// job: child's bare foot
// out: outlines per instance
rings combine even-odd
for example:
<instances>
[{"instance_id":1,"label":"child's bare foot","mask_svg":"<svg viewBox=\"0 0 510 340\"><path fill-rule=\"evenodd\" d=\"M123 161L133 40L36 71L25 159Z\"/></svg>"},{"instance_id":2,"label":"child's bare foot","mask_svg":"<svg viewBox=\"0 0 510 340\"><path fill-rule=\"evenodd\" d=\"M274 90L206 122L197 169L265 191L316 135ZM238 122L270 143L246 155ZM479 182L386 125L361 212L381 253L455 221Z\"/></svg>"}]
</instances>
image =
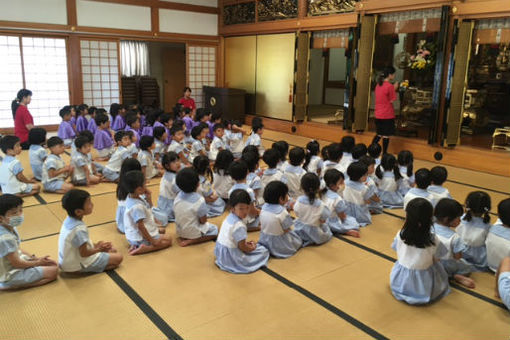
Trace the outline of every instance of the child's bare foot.
<instances>
[{"instance_id":1,"label":"child's bare foot","mask_svg":"<svg viewBox=\"0 0 510 340\"><path fill-rule=\"evenodd\" d=\"M163 227L159 227L161 228L158 228L159 234L165 234L166 230L167 229Z\"/></svg>"},{"instance_id":2,"label":"child's bare foot","mask_svg":"<svg viewBox=\"0 0 510 340\"><path fill-rule=\"evenodd\" d=\"M475 288L475 284L474 280L465 276L459 274L455 274L457 275L454 275L454 280L458 283L468 288Z\"/></svg>"},{"instance_id":3,"label":"child's bare foot","mask_svg":"<svg viewBox=\"0 0 510 340\"><path fill-rule=\"evenodd\" d=\"M357 230L350 230L346 232L345 235L354 237L359 238L360 238L360 232Z\"/></svg>"},{"instance_id":4,"label":"child's bare foot","mask_svg":"<svg viewBox=\"0 0 510 340\"><path fill-rule=\"evenodd\" d=\"M192 244L193 240L189 239L184 239L179 237L178 236L177 241L179 245L179 246L184 247L188 246Z\"/></svg>"},{"instance_id":5,"label":"child's bare foot","mask_svg":"<svg viewBox=\"0 0 510 340\"><path fill-rule=\"evenodd\" d=\"M150 247L144 244L142 244L137 247L133 245L134 249L130 249L129 254L130 255L136 255L143 252L144 249Z\"/></svg>"}]
</instances>

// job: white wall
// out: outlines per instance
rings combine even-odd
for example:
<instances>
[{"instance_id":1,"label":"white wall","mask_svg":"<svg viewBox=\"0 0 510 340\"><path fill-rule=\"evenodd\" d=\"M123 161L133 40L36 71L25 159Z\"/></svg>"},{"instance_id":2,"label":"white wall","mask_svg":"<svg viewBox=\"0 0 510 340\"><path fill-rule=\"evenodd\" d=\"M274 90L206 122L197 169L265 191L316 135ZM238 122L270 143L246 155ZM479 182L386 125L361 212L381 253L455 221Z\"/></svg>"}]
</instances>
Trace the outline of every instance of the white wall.
<instances>
[{"instance_id":1,"label":"white wall","mask_svg":"<svg viewBox=\"0 0 510 340\"><path fill-rule=\"evenodd\" d=\"M214 14L201 13L182 11L163 9L159 9L159 23L161 32L208 35L218 35L218 15Z\"/></svg>"},{"instance_id":2,"label":"white wall","mask_svg":"<svg viewBox=\"0 0 510 340\"><path fill-rule=\"evenodd\" d=\"M151 31L151 18L150 7L137 6L108 3L103 3L95 1L77 0L77 18L79 26L85 26L124 29Z\"/></svg>"},{"instance_id":3,"label":"white wall","mask_svg":"<svg viewBox=\"0 0 510 340\"><path fill-rule=\"evenodd\" d=\"M0 0L0 20L26 22L54 24L67 24L66 0Z\"/></svg>"},{"instance_id":4,"label":"white wall","mask_svg":"<svg viewBox=\"0 0 510 340\"><path fill-rule=\"evenodd\" d=\"M309 87L309 105L318 105L322 104L323 81L324 75L324 57L322 56L323 52L322 49L311 49L310 52Z\"/></svg>"},{"instance_id":5,"label":"white wall","mask_svg":"<svg viewBox=\"0 0 510 340\"><path fill-rule=\"evenodd\" d=\"M161 1L171 2L175 2L193 5L199 5L213 7L217 7L218 5L218 1L216 0L163 0Z\"/></svg>"}]
</instances>

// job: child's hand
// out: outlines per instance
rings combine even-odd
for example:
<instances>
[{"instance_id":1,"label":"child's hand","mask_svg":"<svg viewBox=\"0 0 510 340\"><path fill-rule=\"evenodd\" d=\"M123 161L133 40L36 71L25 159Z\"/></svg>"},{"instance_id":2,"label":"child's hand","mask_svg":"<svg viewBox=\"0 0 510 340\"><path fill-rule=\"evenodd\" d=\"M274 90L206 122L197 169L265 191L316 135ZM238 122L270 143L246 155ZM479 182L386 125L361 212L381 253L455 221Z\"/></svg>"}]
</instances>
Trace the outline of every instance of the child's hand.
<instances>
[{"instance_id":1,"label":"child's hand","mask_svg":"<svg viewBox=\"0 0 510 340\"><path fill-rule=\"evenodd\" d=\"M247 245L250 251L250 252L255 250L256 248L256 243L252 241L249 241L245 243L247 244Z\"/></svg>"},{"instance_id":2,"label":"child's hand","mask_svg":"<svg viewBox=\"0 0 510 340\"><path fill-rule=\"evenodd\" d=\"M37 261L40 266L50 266L57 265L57 263L53 260L48 257L50 256L44 256L46 257L39 258L38 261Z\"/></svg>"}]
</instances>

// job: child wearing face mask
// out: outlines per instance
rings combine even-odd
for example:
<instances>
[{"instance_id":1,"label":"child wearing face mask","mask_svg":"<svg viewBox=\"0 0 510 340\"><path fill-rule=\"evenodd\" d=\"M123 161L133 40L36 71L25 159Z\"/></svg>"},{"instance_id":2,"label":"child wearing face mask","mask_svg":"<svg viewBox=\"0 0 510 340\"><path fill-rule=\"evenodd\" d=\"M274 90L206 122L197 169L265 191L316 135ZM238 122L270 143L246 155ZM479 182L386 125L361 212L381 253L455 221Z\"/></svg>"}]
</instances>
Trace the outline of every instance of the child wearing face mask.
<instances>
[{"instance_id":1,"label":"child wearing face mask","mask_svg":"<svg viewBox=\"0 0 510 340\"><path fill-rule=\"evenodd\" d=\"M20 248L20 238L17 229L23 222L23 211L22 209L23 201L20 197L10 194L5 194L0 197L0 290L4 290L24 288L39 286L54 281L57 277L58 269L55 261L46 256L40 258L25 251Z\"/></svg>"}]
</instances>

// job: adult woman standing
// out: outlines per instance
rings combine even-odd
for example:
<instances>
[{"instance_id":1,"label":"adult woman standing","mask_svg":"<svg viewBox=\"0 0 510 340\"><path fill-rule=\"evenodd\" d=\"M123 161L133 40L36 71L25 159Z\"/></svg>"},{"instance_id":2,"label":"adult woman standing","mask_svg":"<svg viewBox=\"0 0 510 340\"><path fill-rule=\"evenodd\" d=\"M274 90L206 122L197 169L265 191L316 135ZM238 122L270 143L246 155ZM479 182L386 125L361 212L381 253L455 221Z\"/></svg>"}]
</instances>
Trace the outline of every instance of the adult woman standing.
<instances>
[{"instance_id":1,"label":"adult woman standing","mask_svg":"<svg viewBox=\"0 0 510 340\"><path fill-rule=\"evenodd\" d=\"M378 78L375 90L375 113L376 135L371 143L378 143L381 138L383 139L383 154L387 153L389 142L389 137L395 134L395 115L393 103L397 98L396 91L398 90L399 86L398 82L390 83L394 80L395 74L395 68L391 66L384 68L382 73Z\"/></svg>"},{"instance_id":2,"label":"adult woman standing","mask_svg":"<svg viewBox=\"0 0 510 340\"><path fill-rule=\"evenodd\" d=\"M178 102L179 104L183 105L183 107L191 109L193 117L196 110L196 106L195 102L193 98L191 98L191 90L188 86L183 89L184 95Z\"/></svg>"},{"instance_id":3,"label":"adult woman standing","mask_svg":"<svg viewBox=\"0 0 510 340\"><path fill-rule=\"evenodd\" d=\"M18 91L16 99L12 102L11 107L13 115L14 121L14 127L15 134L20 140L21 145L24 150L29 149L29 145L28 140L29 130L34 127L33 117L28 110L27 106L31 101L32 92L27 89L22 89Z\"/></svg>"}]
</instances>

